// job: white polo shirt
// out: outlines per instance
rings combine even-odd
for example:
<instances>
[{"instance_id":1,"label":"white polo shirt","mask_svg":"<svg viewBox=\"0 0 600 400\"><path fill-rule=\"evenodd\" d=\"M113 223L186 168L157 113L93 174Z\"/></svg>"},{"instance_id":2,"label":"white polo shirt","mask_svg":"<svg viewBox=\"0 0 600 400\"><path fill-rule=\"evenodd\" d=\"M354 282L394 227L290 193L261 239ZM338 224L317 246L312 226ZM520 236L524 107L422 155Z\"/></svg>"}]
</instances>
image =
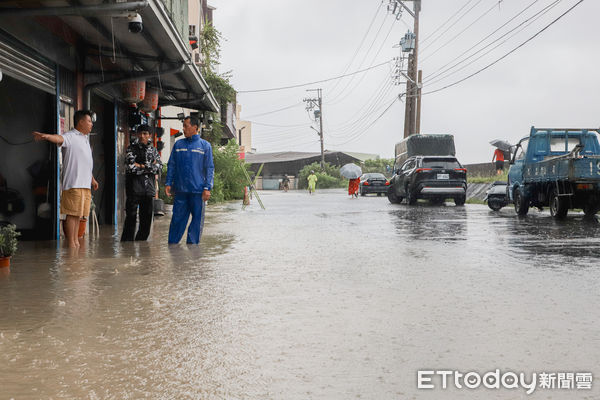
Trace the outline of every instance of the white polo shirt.
<instances>
[{"instance_id":1,"label":"white polo shirt","mask_svg":"<svg viewBox=\"0 0 600 400\"><path fill-rule=\"evenodd\" d=\"M85 188L90 189L91 185L93 169L93 159L89 139L89 135L85 135L75 129L62 134L64 141L61 146L63 155L62 174L62 190L68 190L72 188Z\"/></svg>"}]
</instances>

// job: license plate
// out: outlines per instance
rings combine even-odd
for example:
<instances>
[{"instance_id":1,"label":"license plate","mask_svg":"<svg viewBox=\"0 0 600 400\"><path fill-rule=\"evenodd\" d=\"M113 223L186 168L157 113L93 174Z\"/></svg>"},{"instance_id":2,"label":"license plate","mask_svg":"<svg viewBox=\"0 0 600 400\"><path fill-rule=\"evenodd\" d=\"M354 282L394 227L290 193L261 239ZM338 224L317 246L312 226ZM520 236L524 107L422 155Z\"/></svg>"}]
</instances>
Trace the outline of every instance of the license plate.
<instances>
[{"instance_id":1,"label":"license plate","mask_svg":"<svg viewBox=\"0 0 600 400\"><path fill-rule=\"evenodd\" d=\"M448 180L449 178L449 174L437 174L437 179L443 179Z\"/></svg>"}]
</instances>

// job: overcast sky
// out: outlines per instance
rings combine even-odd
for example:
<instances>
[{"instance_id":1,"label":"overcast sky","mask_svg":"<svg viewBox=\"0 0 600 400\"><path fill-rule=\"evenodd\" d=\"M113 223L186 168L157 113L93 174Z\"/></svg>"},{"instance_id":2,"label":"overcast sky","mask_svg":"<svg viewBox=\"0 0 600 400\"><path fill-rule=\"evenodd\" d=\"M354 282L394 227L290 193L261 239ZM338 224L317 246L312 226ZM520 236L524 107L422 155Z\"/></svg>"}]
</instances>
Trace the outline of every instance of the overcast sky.
<instances>
[{"instance_id":1,"label":"overcast sky","mask_svg":"<svg viewBox=\"0 0 600 400\"><path fill-rule=\"evenodd\" d=\"M459 160L464 163L491 161L493 150L488 141L499 138L515 142L529 134L530 127L600 127L599 91L600 87L600 32L597 27L600 5L599 0L586 0L530 42L479 74L447 89L423 96L421 133L450 133L454 135ZM278 0L209 0L215 8L214 23L224 36L220 72L233 71L232 84L239 92L289 86L327 79L389 61L400 55L400 48L393 48L413 25L413 18L406 11L398 21L386 10L389 0L310 0L300 1ZM388 158L393 157L395 143L403 138L404 102L397 101L382 115L407 85L392 85L392 62L365 72L337 80L287 90L237 94L243 109L241 118L253 121L253 147L259 152L284 151L321 151L317 133L309 127L312 122L302 99L317 95L305 89L323 88L323 118L326 149L373 153ZM423 0L420 18L420 67L424 75L424 92L441 88L464 78L503 56L524 42L578 2L573 0ZM468 57L465 61L440 76L436 74Z\"/></svg>"}]
</instances>

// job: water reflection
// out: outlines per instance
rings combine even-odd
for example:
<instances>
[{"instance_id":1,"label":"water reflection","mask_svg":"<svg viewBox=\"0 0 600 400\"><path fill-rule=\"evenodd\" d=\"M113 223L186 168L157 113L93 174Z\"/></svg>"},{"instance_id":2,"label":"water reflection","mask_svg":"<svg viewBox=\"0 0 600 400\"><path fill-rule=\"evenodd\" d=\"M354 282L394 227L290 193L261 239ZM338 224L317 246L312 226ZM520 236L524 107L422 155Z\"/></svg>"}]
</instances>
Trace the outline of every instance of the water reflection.
<instances>
[{"instance_id":1,"label":"water reflection","mask_svg":"<svg viewBox=\"0 0 600 400\"><path fill-rule=\"evenodd\" d=\"M420 202L415 206L410 206L402 204L394 207L389 213L393 220L397 233L401 235L407 234L411 239L423 240L462 241L466 240L467 222L467 214L466 207L450 205L435 205Z\"/></svg>"}]
</instances>

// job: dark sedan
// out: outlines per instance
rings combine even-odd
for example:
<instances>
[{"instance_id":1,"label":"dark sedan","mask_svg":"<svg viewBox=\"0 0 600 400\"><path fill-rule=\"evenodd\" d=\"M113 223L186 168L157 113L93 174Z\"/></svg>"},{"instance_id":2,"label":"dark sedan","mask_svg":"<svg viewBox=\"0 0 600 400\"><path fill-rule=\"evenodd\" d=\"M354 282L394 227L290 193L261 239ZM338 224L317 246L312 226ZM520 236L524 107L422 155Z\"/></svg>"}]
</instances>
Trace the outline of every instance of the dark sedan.
<instances>
[{"instance_id":1,"label":"dark sedan","mask_svg":"<svg viewBox=\"0 0 600 400\"><path fill-rule=\"evenodd\" d=\"M387 193L389 182L383 174L379 173L366 173L361 176L360 181L360 195L363 196L370 193L375 193L379 196Z\"/></svg>"}]
</instances>

